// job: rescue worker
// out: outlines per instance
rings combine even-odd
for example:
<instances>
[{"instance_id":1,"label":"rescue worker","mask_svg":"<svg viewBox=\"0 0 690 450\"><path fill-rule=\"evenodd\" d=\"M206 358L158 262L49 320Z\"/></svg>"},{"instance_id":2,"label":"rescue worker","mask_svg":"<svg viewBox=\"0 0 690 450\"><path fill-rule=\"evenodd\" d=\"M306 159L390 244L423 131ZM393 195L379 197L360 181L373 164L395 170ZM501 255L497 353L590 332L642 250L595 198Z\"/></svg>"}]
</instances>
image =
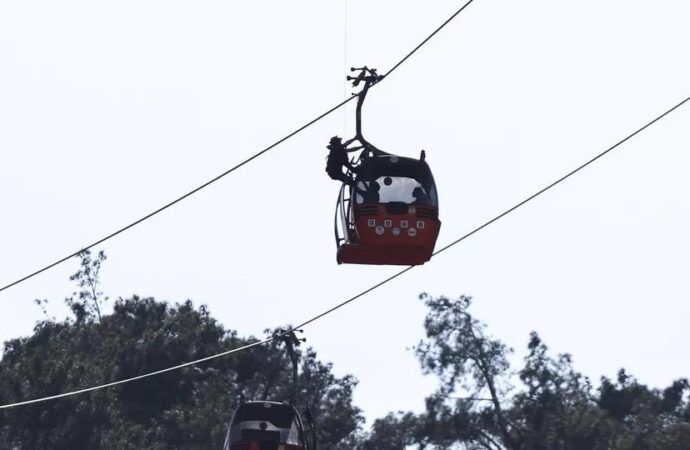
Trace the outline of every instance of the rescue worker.
<instances>
[{"instance_id":1,"label":"rescue worker","mask_svg":"<svg viewBox=\"0 0 690 450\"><path fill-rule=\"evenodd\" d=\"M349 160L347 148L344 146L340 137L335 136L330 139L330 144L326 147L330 150L327 158L326 171L331 178L338 181L349 184L354 180L345 173L355 170L352 164ZM347 172L342 172L344 167Z\"/></svg>"}]
</instances>

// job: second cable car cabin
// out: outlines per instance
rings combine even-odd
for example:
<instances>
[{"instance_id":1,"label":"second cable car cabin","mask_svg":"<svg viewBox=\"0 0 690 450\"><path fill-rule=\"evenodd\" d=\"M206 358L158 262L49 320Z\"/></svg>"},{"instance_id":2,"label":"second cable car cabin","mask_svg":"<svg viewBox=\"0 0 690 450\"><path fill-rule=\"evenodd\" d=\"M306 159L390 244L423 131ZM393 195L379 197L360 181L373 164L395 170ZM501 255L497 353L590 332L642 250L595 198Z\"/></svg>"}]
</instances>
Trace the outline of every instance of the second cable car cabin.
<instances>
[{"instance_id":1,"label":"second cable car cabin","mask_svg":"<svg viewBox=\"0 0 690 450\"><path fill-rule=\"evenodd\" d=\"M420 265L431 258L441 225L438 215L438 196L433 176L422 151L419 159L402 157L381 151L365 140L361 131L361 108L368 89L380 79L376 72L365 67L361 71L354 84L364 81L365 85L359 96L357 108L357 137L343 143L336 137L331 140L327 171L330 176L343 182L336 207L335 230L338 263L393 265ZM357 160L348 161L347 152L362 150ZM354 141L359 141L359 146L349 147Z\"/></svg>"},{"instance_id":2,"label":"second cable car cabin","mask_svg":"<svg viewBox=\"0 0 690 450\"><path fill-rule=\"evenodd\" d=\"M282 403L263 401L253 401L241 404L236 410L230 423L223 450L314 450L315 446L310 448L301 418L294 406Z\"/></svg>"}]
</instances>

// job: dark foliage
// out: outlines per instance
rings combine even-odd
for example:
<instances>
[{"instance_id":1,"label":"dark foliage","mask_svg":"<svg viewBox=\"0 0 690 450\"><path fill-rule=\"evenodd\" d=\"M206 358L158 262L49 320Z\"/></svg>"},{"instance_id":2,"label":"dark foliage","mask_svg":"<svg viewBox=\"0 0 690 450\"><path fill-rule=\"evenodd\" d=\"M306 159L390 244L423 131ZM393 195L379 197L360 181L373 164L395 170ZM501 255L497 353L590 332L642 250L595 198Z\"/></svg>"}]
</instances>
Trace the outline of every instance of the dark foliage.
<instances>
[{"instance_id":1,"label":"dark foliage","mask_svg":"<svg viewBox=\"0 0 690 450\"><path fill-rule=\"evenodd\" d=\"M231 413L241 400L289 400L293 389L292 363L278 340L244 352L124 385L61 399L0 411L0 449L119 449L221 449ZM252 338L243 339L218 324L204 306L195 309L191 301L173 306L150 298L133 297L116 301L111 314L103 314L101 294L87 282L79 286L88 292L67 300L76 317L60 322L46 320L38 324L31 336L6 342L0 368L0 405L55 394L124 379L222 352L256 341ZM314 351L307 349L301 353L298 381L299 392L297 407L302 410L309 404L316 420L324 448L331 448L354 432L362 420L360 411L352 405L351 397L356 381L351 377L338 378L332 374L330 365L319 362ZM73 278L79 282L95 272L82 270ZM86 265L93 267L90 258Z\"/></svg>"},{"instance_id":2,"label":"dark foliage","mask_svg":"<svg viewBox=\"0 0 690 450\"><path fill-rule=\"evenodd\" d=\"M614 383L604 377L599 388L594 390L590 381L573 368L571 355L565 354L551 356L546 346L535 332L531 334L523 367L512 372L508 363L509 348L486 333L486 327L469 314L470 298L462 297L456 300L421 295L429 310L425 323L427 338L418 345L416 351L424 372L438 376L439 391L427 399L426 412L421 414L401 413L377 420L359 448L363 450L376 449L402 449L410 445L420 449L551 450L671 450L690 449L690 405L688 401L689 385L687 379L680 379L664 390L651 389L639 383L622 369Z\"/></svg>"},{"instance_id":3,"label":"dark foliage","mask_svg":"<svg viewBox=\"0 0 690 450\"><path fill-rule=\"evenodd\" d=\"M312 349L303 347L298 339L276 340L244 352L128 384L66 398L0 411L0 449L220 449L232 411L242 400L294 401L299 410L311 409L318 425L320 449L337 450L467 449L500 450L690 450L690 383L681 378L662 390L646 387L621 368L614 381L604 377L597 388L574 368L570 354L553 355L535 332L530 335L523 364L518 369L510 367L511 348L488 334L486 326L470 314L471 299L421 296L429 310L425 320L426 338L414 349L424 372L438 377L438 391L426 399L426 410L420 414L398 412L376 420L368 433L361 432L362 414L351 402L356 381L352 376L334 377L331 365L320 362ZM108 300L98 289L100 269L106 255L84 253L80 270L72 278L80 288L66 301L75 317L60 322L48 317L46 300L36 301L48 318L37 324L31 336L6 342L0 368L0 404L47 396L140 375L256 342L255 338L242 338L218 324L204 306L195 308L190 301L175 305L136 296L115 301L111 314L104 313Z\"/></svg>"}]
</instances>

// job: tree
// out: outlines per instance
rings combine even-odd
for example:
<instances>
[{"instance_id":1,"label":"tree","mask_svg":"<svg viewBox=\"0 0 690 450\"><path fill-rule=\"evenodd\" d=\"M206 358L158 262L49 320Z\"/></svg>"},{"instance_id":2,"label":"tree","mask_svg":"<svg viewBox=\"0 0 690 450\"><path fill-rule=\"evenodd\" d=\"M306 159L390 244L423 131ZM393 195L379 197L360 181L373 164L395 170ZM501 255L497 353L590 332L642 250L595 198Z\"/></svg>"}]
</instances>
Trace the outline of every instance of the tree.
<instances>
[{"instance_id":1,"label":"tree","mask_svg":"<svg viewBox=\"0 0 690 450\"><path fill-rule=\"evenodd\" d=\"M447 434L441 440L461 439L469 443L490 449L496 446L497 441L503 441L508 448L518 448L517 429L505 408L503 392L507 386L505 380L509 366L507 357L511 350L501 342L486 335L484 325L472 317L468 310L472 299L462 296L456 302L444 297L434 298L422 293L421 298L430 309L424 322L427 338L417 346L416 352L424 371L438 376L440 383L438 399L447 399L460 388L469 394L464 398L454 399L455 407L452 414L443 401L427 401L427 414L436 420L447 422L453 418L462 418L462 426L454 429L459 435Z\"/></svg>"},{"instance_id":2,"label":"tree","mask_svg":"<svg viewBox=\"0 0 690 450\"><path fill-rule=\"evenodd\" d=\"M686 379L679 379L663 390L652 389L640 384L624 370L619 371L616 383L603 378L598 389L585 377L574 369L572 357L567 354L551 356L546 345L535 332L531 333L523 366L518 370L516 379L507 360L511 350L502 342L488 335L486 326L469 313L471 298L463 296L455 300L444 297L434 298L422 293L421 298L429 308L425 322L426 338L414 349L424 372L438 376L439 390L427 399L425 412L421 414L405 413L391 414L375 422L371 430L360 442L359 449L402 449L410 445L420 449L553 450L580 449L603 450L671 450L687 448L690 441L690 405L688 401L690 386Z\"/></svg>"},{"instance_id":3,"label":"tree","mask_svg":"<svg viewBox=\"0 0 690 450\"><path fill-rule=\"evenodd\" d=\"M278 340L234 355L114 387L62 399L0 411L0 449L202 449L221 448L232 411L244 399L290 400L292 392L292 362ZM204 306L195 307L191 301L173 305L150 298L133 297L116 301L110 314L103 313L103 296L98 290L100 263L106 259L101 254L94 260L85 252L79 272L72 278L82 290L67 300L75 317L60 321L47 319L37 324L32 336L6 341L0 368L0 405L112 382L215 354L257 341L254 337L242 338L221 326ZM323 448L332 448L357 430L362 420L361 413L352 403L351 396L357 380L350 376L339 378L332 374L331 365L320 362L312 349L306 348L300 355L298 409L310 406L319 430Z\"/></svg>"},{"instance_id":4,"label":"tree","mask_svg":"<svg viewBox=\"0 0 690 450\"><path fill-rule=\"evenodd\" d=\"M89 250L84 250L79 254L80 262L80 269L70 277L71 282L76 280L79 290L74 292L71 296L64 300L74 314L77 321L90 320L101 321L101 312L103 308L107 303L109 299L100 290L100 271L103 263L107 258L103 251L99 251L94 260Z\"/></svg>"}]
</instances>

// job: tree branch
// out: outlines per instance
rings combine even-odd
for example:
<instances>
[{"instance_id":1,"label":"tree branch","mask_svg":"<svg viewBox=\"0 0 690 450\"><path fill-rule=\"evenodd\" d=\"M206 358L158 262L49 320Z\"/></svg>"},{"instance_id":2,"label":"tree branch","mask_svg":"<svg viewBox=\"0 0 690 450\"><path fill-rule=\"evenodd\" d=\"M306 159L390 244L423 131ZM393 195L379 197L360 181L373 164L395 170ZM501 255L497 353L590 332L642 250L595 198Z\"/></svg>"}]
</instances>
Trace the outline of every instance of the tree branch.
<instances>
[{"instance_id":1,"label":"tree branch","mask_svg":"<svg viewBox=\"0 0 690 450\"><path fill-rule=\"evenodd\" d=\"M519 449L518 444L508 430L508 423L504 416L493 378L485 364L486 356L483 348L473 330L470 322L470 332L475 346L478 352L478 358L472 358L482 374L489 390L497 419L500 428L504 439L509 447L513 449Z\"/></svg>"}]
</instances>

